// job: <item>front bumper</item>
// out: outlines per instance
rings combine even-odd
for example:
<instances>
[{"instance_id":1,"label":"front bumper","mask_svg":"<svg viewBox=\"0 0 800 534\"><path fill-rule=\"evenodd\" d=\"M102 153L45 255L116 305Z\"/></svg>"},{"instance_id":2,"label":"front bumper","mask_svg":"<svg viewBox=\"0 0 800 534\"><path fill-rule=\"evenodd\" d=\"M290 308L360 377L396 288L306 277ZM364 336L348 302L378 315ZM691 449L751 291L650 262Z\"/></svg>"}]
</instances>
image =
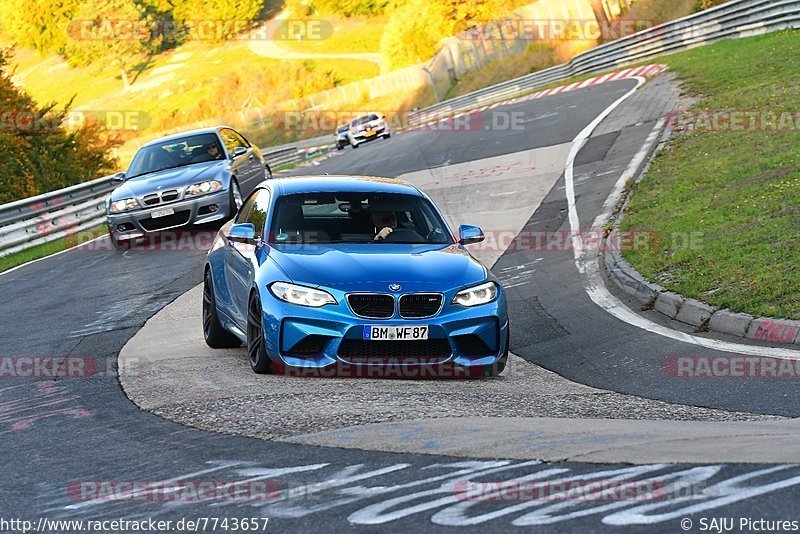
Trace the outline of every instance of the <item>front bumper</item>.
<instances>
[{"instance_id":1,"label":"front bumper","mask_svg":"<svg viewBox=\"0 0 800 534\"><path fill-rule=\"evenodd\" d=\"M370 131L374 132L370 135L367 135L367 130L363 130L358 132L349 134L351 145L353 141L359 143L372 140L385 135L389 133L388 125L384 125L374 128Z\"/></svg>"},{"instance_id":2,"label":"front bumper","mask_svg":"<svg viewBox=\"0 0 800 534\"><path fill-rule=\"evenodd\" d=\"M228 191L221 191L215 193L141 209L121 213L107 214L107 221L109 229L117 239L123 240L134 239L150 234L181 227L223 220L227 220L230 216L230 196ZM175 213L169 216L153 219L151 213L171 207Z\"/></svg>"},{"instance_id":3,"label":"front bumper","mask_svg":"<svg viewBox=\"0 0 800 534\"><path fill-rule=\"evenodd\" d=\"M397 316L391 319L365 319L354 315L342 295L335 295L339 304L315 309L285 303L277 299L267 290L262 292L263 322L267 352L272 360L278 364L294 368L323 368L339 365L377 367L388 365L407 367L434 366L450 364L462 367L483 367L493 365L504 356L508 342L509 328L505 296L501 288L497 300L489 304L468 308L450 304L453 295L445 295L445 304L438 314L430 318L404 319ZM364 325L401 326L428 325L431 353L427 354L425 344L415 346L413 357L403 355L404 348L394 345L384 345L391 349L391 355L374 354L357 358L352 356L353 346L369 343L362 341ZM403 341L387 341L374 343L397 344L410 343Z\"/></svg>"}]
</instances>

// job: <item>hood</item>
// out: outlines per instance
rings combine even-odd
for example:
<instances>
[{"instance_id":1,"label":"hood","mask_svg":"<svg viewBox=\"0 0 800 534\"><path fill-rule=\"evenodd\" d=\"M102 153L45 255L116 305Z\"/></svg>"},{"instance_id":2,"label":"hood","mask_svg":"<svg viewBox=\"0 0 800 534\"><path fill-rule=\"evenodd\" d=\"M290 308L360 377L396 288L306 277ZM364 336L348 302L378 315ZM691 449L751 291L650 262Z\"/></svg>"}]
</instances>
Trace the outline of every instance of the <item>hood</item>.
<instances>
[{"instance_id":1,"label":"hood","mask_svg":"<svg viewBox=\"0 0 800 534\"><path fill-rule=\"evenodd\" d=\"M191 184L217 178L222 170L224 170L229 162L225 160L218 160L208 162L198 163L136 177L126 181L112 192L112 200L117 200L125 198L138 198L151 193L173 189L181 190Z\"/></svg>"},{"instance_id":2,"label":"hood","mask_svg":"<svg viewBox=\"0 0 800 534\"><path fill-rule=\"evenodd\" d=\"M444 291L478 283L486 280L487 272L484 266L459 245L415 245L387 244L352 244L313 246L271 245L270 256L295 283L313 286L321 286L346 291L389 292L388 284L401 284L402 292L419 291Z\"/></svg>"}]
</instances>

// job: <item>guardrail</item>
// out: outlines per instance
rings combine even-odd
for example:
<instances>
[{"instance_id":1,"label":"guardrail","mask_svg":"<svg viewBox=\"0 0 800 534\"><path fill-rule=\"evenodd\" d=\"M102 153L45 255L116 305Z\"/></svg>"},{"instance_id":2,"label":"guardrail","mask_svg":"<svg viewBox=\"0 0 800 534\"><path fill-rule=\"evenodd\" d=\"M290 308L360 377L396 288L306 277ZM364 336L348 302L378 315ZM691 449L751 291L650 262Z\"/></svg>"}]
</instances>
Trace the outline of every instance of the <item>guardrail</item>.
<instances>
[{"instance_id":1,"label":"guardrail","mask_svg":"<svg viewBox=\"0 0 800 534\"><path fill-rule=\"evenodd\" d=\"M105 199L118 184L113 181L113 174L94 180L30 198L0 205L0 257L68 236L98 225L105 221ZM310 147L289 147L264 152L264 157L272 169L306 160L322 152L329 151L334 145Z\"/></svg>"},{"instance_id":2,"label":"guardrail","mask_svg":"<svg viewBox=\"0 0 800 534\"><path fill-rule=\"evenodd\" d=\"M566 79L640 63L668 54L727 39L757 35L786 28L800 28L800 0L733 0L719 6L651 28L597 47L577 55L569 62L463 95L418 111L410 119L414 125L522 95Z\"/></svg>"}]
</instances>

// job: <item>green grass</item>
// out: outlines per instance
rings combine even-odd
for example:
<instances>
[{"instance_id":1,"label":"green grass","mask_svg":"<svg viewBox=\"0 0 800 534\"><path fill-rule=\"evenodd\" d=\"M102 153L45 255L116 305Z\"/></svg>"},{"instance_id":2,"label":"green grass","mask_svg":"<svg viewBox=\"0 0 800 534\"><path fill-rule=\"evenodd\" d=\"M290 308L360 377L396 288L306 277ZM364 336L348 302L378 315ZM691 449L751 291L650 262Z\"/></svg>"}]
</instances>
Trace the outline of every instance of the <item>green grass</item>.
<instances>
[{"instance_id":1,"label":"green grass","mask_svg":"<svg viewBox=\"0 0 800 534\"><path fill-rule=\"evenodd\" d=\"M280 42L280 45L295 52L348 54L355 53L379 53L381 36L388 20L384 15L371 17L331 18L325 19L332 24L332 31L322 39L297 41L291 40Z\"/></svg>"},{"instance_id":2,"label":"green grass","mask_svg":"<svg viewBox=\"0 0 800 534\"><path fill-rule=\"evenodd\" d=\"M723 131L699 130L674 137L666 149L656 156L647 176L634 190L622 224L623 230L652 231L657 235L648 249L624 252L625 257L644 275L671 290L725 308L757 315L800 319L800 124L790 131ZM702 95L696 110L795 111L800 109L800 62L791 60L800 56L800 32L786 31L763 36L723 42L664 58L693 94Z\"/></svg>"},{"instance_id":3,"label":"green grass","mask_svg":"<svg viewBox=\"0 0 800 534\"><path fill-rule=\"evenodd\" d=\"M2 272L25 263L62 251L100 236L107 233L107 228L104 223L95 227L85 230L73 235L50 242L35 246L29 249L15 253L6 256L0 257L0 272Z\"/></svg>"}]
</instances>

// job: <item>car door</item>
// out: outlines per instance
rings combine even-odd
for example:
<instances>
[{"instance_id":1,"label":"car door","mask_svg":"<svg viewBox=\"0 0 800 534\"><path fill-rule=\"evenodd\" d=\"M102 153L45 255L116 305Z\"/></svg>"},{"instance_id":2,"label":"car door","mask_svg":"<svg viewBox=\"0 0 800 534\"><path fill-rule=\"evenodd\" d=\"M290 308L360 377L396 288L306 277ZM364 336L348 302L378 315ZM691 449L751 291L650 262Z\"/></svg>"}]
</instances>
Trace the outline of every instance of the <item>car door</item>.
<instances>
[{"instance_id":1,"label":"car door","mask_svg":"<svg viewBox=\"0 0 800 534\"><path fill-rule=\"evenodd\" d=\"M263 163L252 145L243 138L240 134L229 128L222 128L219 133L226 147L228 154L232 156L236 148L243 148L247 151L243 154L234 158L231 167L237 178L241 187L245 184L252 182L254 184L263 180L264 174L263 167ZM248 189L243 187L245 191Z\"/></svg>"},{"instance_id":2,"label":"car door","mask_svg":"<svg viewBox=\"0 0 800 534\"><path fill-rule=\"evenodd\" d=\"M231 311L231 317L241 329L246 329L247 311L250 290L253 285L257 265L256 251L260 243L255 246L248 244L229 242L229 250L226 265L226 280L233 304ZM264 229L269 207L270 191L266 189L258 189L252 195L245 206L240 213L241 217L237 217L236 223L252 223L256 231L257 240L262 241L264 237Z\"/></svg>"}]
</instances>

